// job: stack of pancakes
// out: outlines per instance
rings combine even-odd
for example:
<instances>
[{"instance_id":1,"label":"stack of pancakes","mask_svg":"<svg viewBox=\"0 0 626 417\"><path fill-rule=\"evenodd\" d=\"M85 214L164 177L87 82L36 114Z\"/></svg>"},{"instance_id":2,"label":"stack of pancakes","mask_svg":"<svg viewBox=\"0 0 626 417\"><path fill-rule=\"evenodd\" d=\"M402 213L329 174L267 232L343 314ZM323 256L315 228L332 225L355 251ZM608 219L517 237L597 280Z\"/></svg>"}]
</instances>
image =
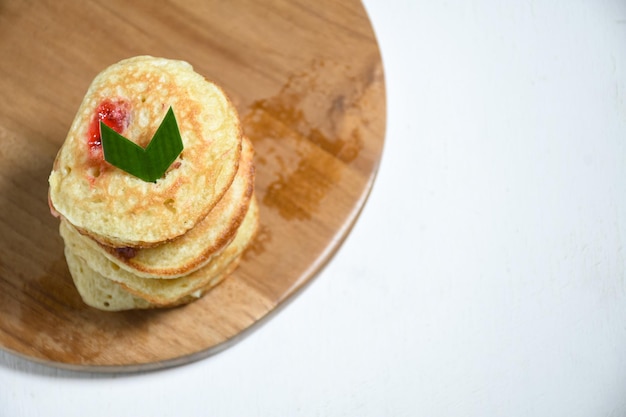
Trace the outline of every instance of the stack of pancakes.
<instances>
[{"instance_id":1,"label":"stack of pancakes","mask_svg":"<svg viewBox=\"0 0 626 417\"><path fill-rule=\"evenodd\" d=\"M195 300L230 274L237 266L244 250L251 242L258 227L258 208L254 194L254 153L251 143L242 136L237 112L221 89L198 74L185 62L143 56L124 60L106 69L94 79L80 107L66 139L57 156L49 180L49 201L52 213L60 217L60 232L65 244L65 254L71 275L85 303L98 309L115 311L130 309L175 306ZM144 147L149 143L169 107L174 110L183 143L183 151L162 177L153 183L141 180L103 161L98 134L93 129L101 120L130 140Z\"/></svg>"}]
</instances>

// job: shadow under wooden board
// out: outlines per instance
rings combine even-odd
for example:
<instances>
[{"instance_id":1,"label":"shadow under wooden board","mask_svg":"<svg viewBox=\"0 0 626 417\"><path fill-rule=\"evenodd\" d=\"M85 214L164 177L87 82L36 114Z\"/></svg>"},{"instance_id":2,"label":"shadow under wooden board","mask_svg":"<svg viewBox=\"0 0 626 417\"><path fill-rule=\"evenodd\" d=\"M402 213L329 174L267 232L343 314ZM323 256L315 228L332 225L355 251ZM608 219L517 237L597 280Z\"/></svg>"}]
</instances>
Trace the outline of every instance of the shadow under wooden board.
<instances>
[{"instance_id":1,"label":"shadow under wooden board","mask_svg":"<svg viewBox=\"0 0 626 417\"><path fill-rule=\"evenodd\" d=\"M385 88L380 54L367 14L359 1L135 1L110 0L105 2L47 0L35 2L0 1L0 251L0 348L32 360L68 369L113 372L147 370L188 363L228 347L302 288L334 254L358 217L374 181L382 151L385 129ZM187 306L172 309L114 313L98 311L83 304L73 284L66 265L57 220L50 215L47 203L47 179L56 153L64 139L88 85L98 72L123 58L145 54L189 61L199 73L221 85L236 105L246 134L250 137L256 150L256 192L260 203L261 223L258 235L236 272L202 299Z\"/></svg>"}]
</instances>

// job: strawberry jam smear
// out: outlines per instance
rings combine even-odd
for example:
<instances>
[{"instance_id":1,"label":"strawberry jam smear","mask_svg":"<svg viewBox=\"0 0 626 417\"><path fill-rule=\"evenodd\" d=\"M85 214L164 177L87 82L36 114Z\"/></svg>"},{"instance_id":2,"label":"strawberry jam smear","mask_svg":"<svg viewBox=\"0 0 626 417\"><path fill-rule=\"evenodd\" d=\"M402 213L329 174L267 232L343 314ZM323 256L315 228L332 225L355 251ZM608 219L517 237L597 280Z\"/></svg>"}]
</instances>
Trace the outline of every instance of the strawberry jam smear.
<instances>
[{"instance_id":1,"label":"strawberry jam smear","mask_svg":"<svg viewBox=\"0 0 626 417\"><path fill-rule=\"evenodd\" d=\"M88 146L88 155L90 163L97 166L102 167L104 163L104 157L102 147L100 128L100 121L101 121L116 132L121 134L128 127L129 121L129 106L127 102L121 99L112 100L107 98L98 106L93 116L89 127L87 144Z\"/></svg>"}]
</instances>

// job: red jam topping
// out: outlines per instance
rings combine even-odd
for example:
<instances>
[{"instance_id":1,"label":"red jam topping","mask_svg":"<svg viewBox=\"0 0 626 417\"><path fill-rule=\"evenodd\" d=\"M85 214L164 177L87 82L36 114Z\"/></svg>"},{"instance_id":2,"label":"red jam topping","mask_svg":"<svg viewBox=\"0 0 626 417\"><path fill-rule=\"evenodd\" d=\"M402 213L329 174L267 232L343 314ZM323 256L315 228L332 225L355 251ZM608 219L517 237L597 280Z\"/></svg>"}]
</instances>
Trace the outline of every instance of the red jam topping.
<instances>
[{"instance_id":1,"label":"red jam topping","mask_svg":"<svg viewBox=\"0 0 626 417\"><path fill-rule=\"evenodd\" d=\"M89 159L93 162L99 162L104 161L100 131L100 121L117 132L121 134L128 125L128 104L122 100L111 100L107 99L99 105L89 127L88 136L88 151Z\"/></svg>"},{"instance_id":2,"label":"red jam topping","mask_svg":"<svg viewBox=\"0 0 626 417\"><path fill-rule=\"evenodd\" d=\"M130 259L136 256L136 249L135 249L131 247L121 247L119 248L115 248L115 250L121 258Z\"/></svg>"}]
</instances>

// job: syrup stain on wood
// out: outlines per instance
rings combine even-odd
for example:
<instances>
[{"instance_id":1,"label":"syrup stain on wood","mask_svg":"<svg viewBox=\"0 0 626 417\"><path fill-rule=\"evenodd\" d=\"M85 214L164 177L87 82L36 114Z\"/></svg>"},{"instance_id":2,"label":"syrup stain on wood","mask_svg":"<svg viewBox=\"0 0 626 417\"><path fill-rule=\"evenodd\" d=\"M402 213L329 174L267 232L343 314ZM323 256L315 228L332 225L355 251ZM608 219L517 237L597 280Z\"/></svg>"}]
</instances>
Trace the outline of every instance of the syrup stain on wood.
<instances>
[{"instance_id":1,"label":"syrup stain on wood","mask_svg":"<svg viewBox=\"0 0 626 417\"><path fill-rule=\"evenodd\" d=\"M372 95L380 95L382 86L382 74L367 76L364 82L348 64L316 59L308 69L293 74L275 97L255 101L242 119L245 134L250 138L263 156L256 159L261 168L272 172L273 180L261 187L261 200L268 207L274 208L287 220L310 220L318 210L329 190L341 180L343 170L357 159L364 146L364 137L368 124L369 105L367 101ZM289 148L289 154L280 151Z\"/></svg>"}]
</instances>

